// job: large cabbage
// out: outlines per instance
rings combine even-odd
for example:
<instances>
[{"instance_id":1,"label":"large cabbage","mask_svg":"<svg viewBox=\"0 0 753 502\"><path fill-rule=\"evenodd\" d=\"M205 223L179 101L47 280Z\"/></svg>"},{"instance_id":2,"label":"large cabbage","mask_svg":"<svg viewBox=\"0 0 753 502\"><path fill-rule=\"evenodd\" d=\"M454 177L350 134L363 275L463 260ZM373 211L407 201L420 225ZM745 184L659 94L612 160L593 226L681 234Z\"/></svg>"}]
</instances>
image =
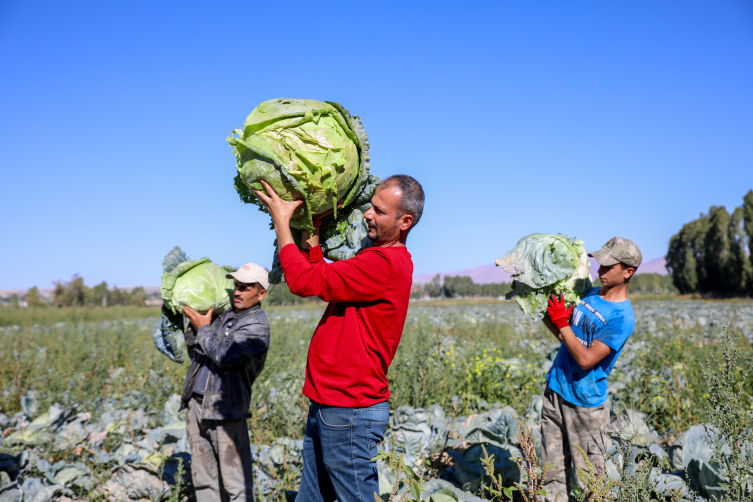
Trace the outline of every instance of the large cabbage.
<instances>
[{"instance_id":1,"label":"large cabbage","mask_svg":"<svg viewBox=\"0 0 753 502\"><path fill-rule=\"evenodd\" d=\"M515 248L509 252L501 259L496 260L496 264L513 274L512 291L505 296L507 300L515 299L523 311L535 320L541 320L546 312L548 298L553 294L558 295L563 294L567 304L578 304L592 286L589 270L588 256L582 241L562 235L532 234L519 240Z\"/></svg>"},{"instance_id":2,"label":"large cabbage","mask_svg":"<svg viewBox=\"0 0 753 502\"><path fill-rule=\"evenodd\" d=\"M322 250L327 258L334 260L349 258L371 243L365 237L368 228L363 218L363 212L370 207L370 199L380 179L369 175L368 139L359 118L337 103L303 99L289 99L281 98L266 101L257 106L247 118L243 127L233 131L234 136L227 138L236 156L238 173L235 179L235 187L242 201L258 205L261 211L267 212L252 190L263 190L260 180L266 181L281 198L289 201L302 199L306 202L295 213L290 225L297 240L300 236L299 230L313 229L312 217L333 209L333 214L325 217L321 231ZM277 249L269 282L280 283L282 278Z\"/></svg>"},{"instance_id":3,"label":"large cabbage","mask_svg":"<svg viewBox=\"0 0 753 502\"><path fill-rule=\"evenodd\" d=\"M213 316L229 311L233 306L232 298L234 281L225 277L228 272L235 272L235 268L217 266L207 258L199 260L190 260L177 246L164 258L161 292L163 300L162 316L154 330L152 337L158 349L172 360L179 363L183 362L184 331L187 326L187 320L182 311L182 306L188 306L201 313L206 313L209 309L214 308Z\"/></svg>"}]
</instances>

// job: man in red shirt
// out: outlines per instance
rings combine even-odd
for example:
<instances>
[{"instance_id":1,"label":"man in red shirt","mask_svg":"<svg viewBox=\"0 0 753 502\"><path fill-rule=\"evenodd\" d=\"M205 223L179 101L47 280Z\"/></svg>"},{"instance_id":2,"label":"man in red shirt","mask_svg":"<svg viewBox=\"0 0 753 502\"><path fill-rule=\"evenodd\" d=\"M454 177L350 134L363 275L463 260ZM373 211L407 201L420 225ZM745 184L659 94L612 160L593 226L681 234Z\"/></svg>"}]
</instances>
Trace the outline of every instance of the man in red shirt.
<instances>
[{"instance_id":1,"label":"man in red shirt","mask_svg":"<svg viewBox=\"0 0 753 502\"><path fill-rule=\"evenodd\" d=\"M411 257L406 247L407 234L418 222L423 211L424 193L420 184L410 176L396 175L382 181L372 198L372 207L364 215L369 228L368 237L376 244L350 259L328 264L324 261L319 243L318 228L312 234L304 230L300 249L294 241L289 225L293 213L304 201L285 202L263 181L267 194L254 191L270 212L276 233L280 251L279 256L285 278L292 292L300 296L315 296L330 303L315 331L308 353L304 394L311 399L304 441L303 471L297 501L372 501L379 488L375 457L389 420L388 400L390 395L387 372L399 344L407 313L413 270Z\"/></svg>"}]
</instances>

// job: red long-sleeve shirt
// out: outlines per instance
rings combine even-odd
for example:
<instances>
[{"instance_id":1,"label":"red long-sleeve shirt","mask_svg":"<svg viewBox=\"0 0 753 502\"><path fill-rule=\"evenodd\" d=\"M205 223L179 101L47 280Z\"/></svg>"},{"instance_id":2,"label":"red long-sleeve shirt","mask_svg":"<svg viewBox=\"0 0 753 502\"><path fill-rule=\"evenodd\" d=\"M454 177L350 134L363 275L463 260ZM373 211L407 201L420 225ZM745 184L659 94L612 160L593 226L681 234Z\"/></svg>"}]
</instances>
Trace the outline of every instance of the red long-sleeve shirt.
<instances>
[{"instance_id":1,"label":"red long-sleeve shirt","mask_svg":"<svg viewBox=\"0 0 753 502\"><path fill-rule=\"evenodd\" d=\"M387 372L399 344L406 318L412 281L413 266L411 256L405 247L374 247L363 250L354 258L326 264L319 245L307 252L299 250L295 244L289 244L281 250L279 256L285 278L292 293L301 296L316 296L329 303L315 331L308 352L304 395L321 404L343 407L361 408L385 401L390 397Z\"/></svg>"}]
</instances>

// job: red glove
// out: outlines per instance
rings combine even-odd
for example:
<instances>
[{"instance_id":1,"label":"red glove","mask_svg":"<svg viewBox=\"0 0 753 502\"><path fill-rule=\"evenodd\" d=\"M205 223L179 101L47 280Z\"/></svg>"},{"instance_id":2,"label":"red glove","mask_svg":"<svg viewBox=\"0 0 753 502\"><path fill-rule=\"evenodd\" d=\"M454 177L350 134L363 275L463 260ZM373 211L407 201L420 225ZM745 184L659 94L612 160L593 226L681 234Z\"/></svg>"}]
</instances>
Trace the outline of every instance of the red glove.
<instances>
[{"instance_id":1,"label":"red glove","mask_svg":"<svg viewBox=\"0 0 753 502\"><path fill-rule=\"evenodd\" d=\"M547 312L554 325L559 329L569 326L569 319L574 306L573 304L569 309L566 307L563 295L560 296L559 302L553 294L552 297L548 300L549 306Z\"/></svg>"}]
</instances>

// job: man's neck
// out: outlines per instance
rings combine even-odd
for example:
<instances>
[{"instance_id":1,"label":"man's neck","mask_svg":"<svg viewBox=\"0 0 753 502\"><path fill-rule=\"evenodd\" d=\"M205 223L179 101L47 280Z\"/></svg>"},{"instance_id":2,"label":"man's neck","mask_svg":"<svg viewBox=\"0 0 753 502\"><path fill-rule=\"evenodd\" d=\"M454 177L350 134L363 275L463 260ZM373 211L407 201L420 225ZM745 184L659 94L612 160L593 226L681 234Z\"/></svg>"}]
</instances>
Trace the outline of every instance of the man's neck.
<instances>
[{"instance_id":1,"label":"man's neck","mask_svg":"<svg viewBox=\"0 0 753 502\"><path fill-rule=\"evenodd\" d=\"M615 286L609 288L603 287L599 293L599 296L603 299L607 301L614 302L622 302L628 300L627 290L628 292L628 283L624 283L619 285Z\"/></svg>"},{"instance_id":2,"label":"man's neck","mask_svg":"<svg viewBox=\"0 0 753 502\"><path fill-rule=\"evenodd\" d=\"M236 315L242 312L250 309L254 307L260 303L257 303L249 307L242 309L235 308L233 309L233 313Z\"/></svg>"},{"instance_id":3,"label":"man's neck","mask_svg":"<svg viewBox=\"0 0 753 502\"><path fill-rule=\"evenodd\" d=\"M407 235L402 233L395 238L390 240L383 243L377 244L377 247L406 247Z\"/></svg>"}]
</instances>

